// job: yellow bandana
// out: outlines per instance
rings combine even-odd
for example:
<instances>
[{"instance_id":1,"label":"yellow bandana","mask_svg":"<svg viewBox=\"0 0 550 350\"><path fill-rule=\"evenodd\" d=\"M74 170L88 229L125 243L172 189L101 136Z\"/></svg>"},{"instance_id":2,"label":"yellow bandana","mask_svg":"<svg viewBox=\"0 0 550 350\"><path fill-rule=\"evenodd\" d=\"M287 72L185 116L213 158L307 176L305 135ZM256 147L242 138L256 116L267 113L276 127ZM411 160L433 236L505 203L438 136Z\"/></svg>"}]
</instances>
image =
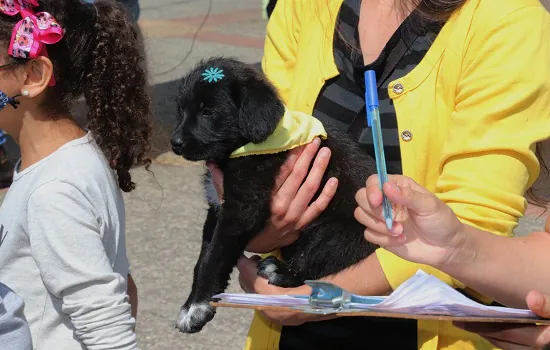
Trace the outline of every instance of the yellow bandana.
<instances>
[{"instance_id":1,"label":"yellow bandana","mask_svg":"<svg viewBox=\"0 0 550 350\"><path fill-rule=\"evenodd\" d=\"M318 136L322 139L327 139L327 134L321 122L317 119L307 114L295 111L291 111L285 107L285 112L274 132L263 142L255 144L249 143L235 150L229 157L233 158L252 155L271 154L287 151L300 146L310 143L314 138Z\"/></svg>"}]
</instances>

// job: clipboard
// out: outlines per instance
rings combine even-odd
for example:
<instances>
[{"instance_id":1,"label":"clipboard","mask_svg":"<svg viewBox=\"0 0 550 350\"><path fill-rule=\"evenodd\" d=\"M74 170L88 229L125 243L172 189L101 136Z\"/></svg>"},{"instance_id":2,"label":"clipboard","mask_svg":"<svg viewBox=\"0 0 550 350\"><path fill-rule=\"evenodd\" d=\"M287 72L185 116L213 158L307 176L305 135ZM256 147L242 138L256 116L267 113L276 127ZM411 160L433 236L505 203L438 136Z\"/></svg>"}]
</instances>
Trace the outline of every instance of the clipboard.
<instances>
[{"instance_id":1,"label":"clipboard","mask_svg":"<svg viewBox=\"0 0 550 350\"><path fill-rule=\"evenodd\" d=\"M500 323L519 324L546 325L550 326L550 319L516 318L480 317L448 316L432 314L410 314L389 312L344 310L334 312L326 313L320 310L317 314L333 314L339 317L356 317L360 316L367 317L393 318L402 319L429 320L438 321L446 321L474 323ZM297 307L269 306L215 302L209 303L215 307L225 308L246 309L252 309L258 311L279 311L295 313L312 313L307 310Z\"/></svg>"},{"instance_id":2,"label":"clipboard","mask_svg":"<svg viewBox=\"0 0 550 350\"><path fill-rule=\"evenodd\" d=\"M312 290L310 295L297 295L267 296L256 294L245 294L241 293L231 294L222 293L214 297L215 301L210 304L217 307L280 311L295 313L305 313L321 315L333 315L341 317L354 317L358 316L425 320L493 323L505 323L550 325L550 319L538 318L535 314L528 310L489 306L478 303L468 298L435 277L419 270L416 274L406 281L388 296L362 296L351 293L331 283L324 281L304 281Z\"/></svg>"}]
</instances>

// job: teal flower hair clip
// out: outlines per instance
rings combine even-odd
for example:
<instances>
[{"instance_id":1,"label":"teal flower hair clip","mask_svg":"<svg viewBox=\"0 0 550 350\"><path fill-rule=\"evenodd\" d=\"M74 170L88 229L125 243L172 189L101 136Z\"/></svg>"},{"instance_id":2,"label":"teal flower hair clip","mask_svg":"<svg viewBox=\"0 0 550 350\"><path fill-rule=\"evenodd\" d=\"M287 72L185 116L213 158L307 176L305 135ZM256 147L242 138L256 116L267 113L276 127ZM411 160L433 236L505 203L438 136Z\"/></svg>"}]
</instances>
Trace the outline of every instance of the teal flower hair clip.
<instances>
[{"instance_id":1,"label":"teal flower hair clip","mask_svg":"<svg viewBox=\"0 0 550 350\"><path fill-rule=\"evenodd\" d=\"M208 81L209 83L216 82L224 78L223 70L216 67L212 68L212 67L207 69L202 73L203 79L204 81Z\"/></svg>"}]
</instances>

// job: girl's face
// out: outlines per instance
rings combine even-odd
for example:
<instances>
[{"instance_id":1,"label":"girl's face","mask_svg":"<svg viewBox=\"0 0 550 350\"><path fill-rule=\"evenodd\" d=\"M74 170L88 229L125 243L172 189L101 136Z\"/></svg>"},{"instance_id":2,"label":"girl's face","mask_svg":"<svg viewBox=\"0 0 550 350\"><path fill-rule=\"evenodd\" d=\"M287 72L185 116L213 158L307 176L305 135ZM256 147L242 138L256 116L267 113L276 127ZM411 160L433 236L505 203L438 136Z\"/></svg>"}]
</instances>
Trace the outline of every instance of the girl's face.
<instances>
[{"instance_id":1,"label":"girl's face","mask_svg":"<svg viewBox=\"0 0 550 350\"><path fill-rule=\"evenodd\" d=\"M24 82L22 72L23 70L21 66L10 64L13 62L6 54L0 56L0 93L0 121L0 130L4 130L11 133L16 133L21 124L21 113L8 104L4 106L6 98L11 98L21 93L21 88ZM0 45L0 52L7 52L7 48L2 47L5 45Z\"/></svg>"}]
</instances>

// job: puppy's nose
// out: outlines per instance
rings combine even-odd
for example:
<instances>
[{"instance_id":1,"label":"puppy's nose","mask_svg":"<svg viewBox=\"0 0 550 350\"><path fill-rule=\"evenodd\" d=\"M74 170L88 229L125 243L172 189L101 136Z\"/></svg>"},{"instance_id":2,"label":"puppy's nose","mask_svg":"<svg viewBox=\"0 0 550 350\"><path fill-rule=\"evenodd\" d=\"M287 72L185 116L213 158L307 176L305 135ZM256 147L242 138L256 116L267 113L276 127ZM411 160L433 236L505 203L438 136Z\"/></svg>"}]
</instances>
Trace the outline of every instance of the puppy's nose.
<instances>
[{"instance_id":1,"label":"puppy's nose","mask_svg":"<svg viewBox=\"0 0 550 350\"><path fill-rule=\"evenodd\" d=\"M171 139L171 144L174 149L178 149L184 146L184 141L182 137L180 136L173 136Z\"/></svg>"}]
</instances>

